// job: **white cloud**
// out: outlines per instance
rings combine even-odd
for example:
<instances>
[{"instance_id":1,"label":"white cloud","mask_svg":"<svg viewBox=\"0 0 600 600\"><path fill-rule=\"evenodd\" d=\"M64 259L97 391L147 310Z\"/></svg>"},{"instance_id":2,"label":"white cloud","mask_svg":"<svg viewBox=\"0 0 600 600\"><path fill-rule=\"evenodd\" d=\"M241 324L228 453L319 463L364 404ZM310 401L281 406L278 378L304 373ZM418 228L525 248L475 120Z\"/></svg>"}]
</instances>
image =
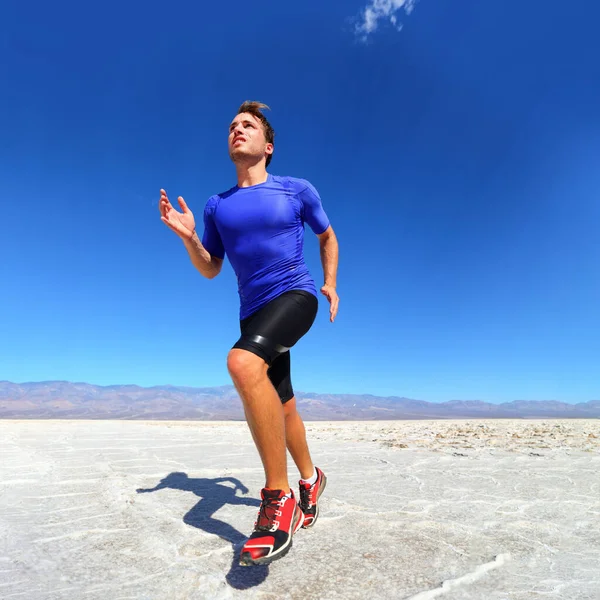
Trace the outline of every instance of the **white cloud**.
<instances>
[{"instance_id":1,"label":"white cloud","mask_svg":"<svg viewBox=\"0 0 600 600\"><path fill-rule=\"evenodd\" d=\"M355 29L357 34L364 40L375 31L382 20L390 22L396 29L400 30L403 26L398 24L398 20L396 13L402 9L407 14L411 13L417 0L370 0L368 5L364 8L361 14L360 20Z\"/></svg>"}]
</instances>

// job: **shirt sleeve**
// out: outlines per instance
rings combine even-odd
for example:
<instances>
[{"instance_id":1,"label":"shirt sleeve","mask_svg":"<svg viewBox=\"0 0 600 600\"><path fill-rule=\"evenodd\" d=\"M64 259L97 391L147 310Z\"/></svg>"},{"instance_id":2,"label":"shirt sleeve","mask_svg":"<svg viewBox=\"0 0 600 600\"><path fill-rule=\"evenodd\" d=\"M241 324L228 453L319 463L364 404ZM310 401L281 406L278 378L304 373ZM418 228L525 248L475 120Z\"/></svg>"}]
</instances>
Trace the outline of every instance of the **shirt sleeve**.
<instances>
[{"instance_id":1,"label":"shirt sleeve","mask_svg":"<svg viewBox=\"0 0 600 600\"><path fill-rule=\"evenodd\" d=\"M214 219L214 214L217 202L215 197L211 197L205 206L203 218L204 218L204 231L202 240L202 244L207 251L213 256L218 258L223 259L225 255L225 249Z\"/></svg>"},{"instance_id":2,"label":"shirt sleeve","mask_svg":"<svg viewBox=\"0 0 600 600\"><path fill-rule=\"evenodd\" d=\"M301 185L300 188L301 190L298 196L302 204L302 212L304 221L308 224L314 233L318 235L322 233L329 227L330 223L328 217L323 208L321 199L315 187L309 182L305 180L300 180Z\"/></svg>"}]
</instances>

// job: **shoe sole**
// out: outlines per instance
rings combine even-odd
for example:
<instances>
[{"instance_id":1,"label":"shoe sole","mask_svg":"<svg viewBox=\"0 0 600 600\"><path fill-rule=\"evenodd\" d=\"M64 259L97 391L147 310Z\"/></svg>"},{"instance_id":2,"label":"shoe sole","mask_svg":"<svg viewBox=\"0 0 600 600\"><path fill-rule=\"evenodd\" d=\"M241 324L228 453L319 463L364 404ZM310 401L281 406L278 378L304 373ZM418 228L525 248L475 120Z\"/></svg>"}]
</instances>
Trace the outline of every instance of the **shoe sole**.
<instances>
[{"instance_id":1,"label":"shoe sole","mask_svg":"<svg viewBox=\"0 0 600 600\"><path fill-rule=\"evenodd\" d=\"M253 559L250 552L243 552L240 557L239 564L241 566L250 566L267 565L274 561L283 557L289 552L293 544L293 536L301 527L297 524L302 522L302 517L299 517L292 529L292 533L289 540L288 544L276 552L268 556L256 559Z\"/></svg>"},{"instance_id":2,"label":"shoe sole","mask_svg":"<svg viewBox=\"0 0 600 600\"><path fill-rule=\"evenodd\" d=\"M314 516L310 524L306 525L302 524L302 528L307 529L312 528L315 524L319 515L319 506L318 502L320 498L326 487L327 481L327 477L323 474L322 486L320 487L319 492L317 496L317 500L316 511Z\"/></svg>"},{"instance_id":3,"label":"shoe sole","mask_svg":"<svg viewBox=\"0 0 600 600\"><path fill-rule=\"evenodd\" d=\"M276 560L284 557L288 553L292 546L292 541L283 549L279 551L275 554L265 557L257 559L253 559L249 552L242 552L240 559L239 564L244 567L249 566L267 565Z\"/></svg>"}]
</instances>

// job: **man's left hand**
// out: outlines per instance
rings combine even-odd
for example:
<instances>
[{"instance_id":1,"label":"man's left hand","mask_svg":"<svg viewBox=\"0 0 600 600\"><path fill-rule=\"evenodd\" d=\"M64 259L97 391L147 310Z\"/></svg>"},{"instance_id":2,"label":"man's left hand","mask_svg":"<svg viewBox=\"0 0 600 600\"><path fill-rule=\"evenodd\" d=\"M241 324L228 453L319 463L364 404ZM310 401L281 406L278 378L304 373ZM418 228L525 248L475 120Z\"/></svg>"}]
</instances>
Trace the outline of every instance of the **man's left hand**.
<instances>
[{"instance_id":1,"label":"man's left hand","mask_svg":"<svg viewBox=\"0 0 600 600\"><path fill-rule=\"evenodd\" d=\"M335 286L329 285L325 285L320 289L321 293L326 296L330 304L330 321L333 323L338 311L339 298L336 290Z\"/></svg>"}]
</instances>

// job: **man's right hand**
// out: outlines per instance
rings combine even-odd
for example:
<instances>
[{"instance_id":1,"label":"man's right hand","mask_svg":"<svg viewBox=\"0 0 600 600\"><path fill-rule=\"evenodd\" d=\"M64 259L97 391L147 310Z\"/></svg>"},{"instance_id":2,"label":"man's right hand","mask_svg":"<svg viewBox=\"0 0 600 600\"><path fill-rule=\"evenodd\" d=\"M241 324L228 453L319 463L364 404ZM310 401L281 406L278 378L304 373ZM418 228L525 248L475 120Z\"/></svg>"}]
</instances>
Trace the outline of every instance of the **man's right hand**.
<instances>
[{"instance_id":1,"label":"man's right hand","mask_svg":"<svg viewBox=\"0 0 600 600\"><path fill-rule=\"evenodd\" d=\"M191 239L195 229L195 221L193 213L190 210L182 197L177 198L183 212L178 212L171 204L164 189L160 190L161 195L159 203L159 209L161 216L161 220L177 234L184 239Z\"/></svg>"}]
</instances>

